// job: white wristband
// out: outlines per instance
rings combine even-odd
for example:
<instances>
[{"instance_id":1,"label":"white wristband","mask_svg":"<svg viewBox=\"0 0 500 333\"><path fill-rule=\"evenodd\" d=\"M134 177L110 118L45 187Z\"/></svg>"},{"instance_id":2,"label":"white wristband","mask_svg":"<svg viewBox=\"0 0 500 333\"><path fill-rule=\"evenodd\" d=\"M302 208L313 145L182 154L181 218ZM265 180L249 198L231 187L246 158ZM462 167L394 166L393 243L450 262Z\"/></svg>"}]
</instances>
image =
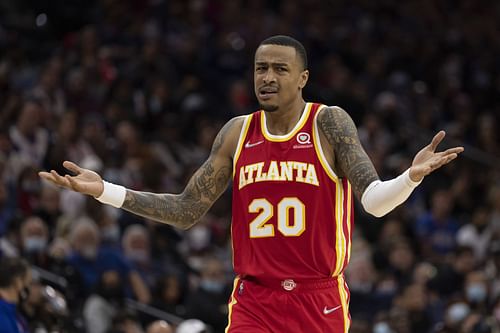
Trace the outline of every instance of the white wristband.
<instances>
[{"instance_id":1,"label":"white wristband","mask_svg":"<svg viewBox=\"0 0 500 333\"><path fill-rule=\"evenodd\" d=\"M126 195L126 188L123 186L114 184L109 182L103 181L103 190L102 194L98 197L95 198L102 203L108 204L117 208L121 208L125 199Z\"/></svg>"}]
</instances>

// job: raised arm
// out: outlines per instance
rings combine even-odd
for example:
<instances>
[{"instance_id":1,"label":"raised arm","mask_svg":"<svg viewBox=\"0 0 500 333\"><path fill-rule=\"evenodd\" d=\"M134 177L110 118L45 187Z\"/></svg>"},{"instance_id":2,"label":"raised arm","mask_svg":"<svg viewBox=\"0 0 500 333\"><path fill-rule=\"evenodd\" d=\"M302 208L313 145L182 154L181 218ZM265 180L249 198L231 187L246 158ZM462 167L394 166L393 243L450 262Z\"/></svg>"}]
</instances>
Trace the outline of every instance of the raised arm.
<instances>
[{"instance_id":1,"label":"raised arm","mask_svg":"<svg viewBox=\"0 0 500 333\"><path fill-rule=\"evenodd\" d=\"M318 125L333 151L333 166L339 175L347 177L352 185L354 192L367 212L375 216L380 217L386 214L405 201L426 175L457 158L458 154L463 151L463 147L454 147L441 152L436 152L437 147L445 136L445 132L441 131L436 134L430 144L421 149L414 158L411 167L398 177L387 181L380 181L374 166L361 145L356 128L352 120L345 111L337 107L330 107L322 110L318 117Z\"/></svg>"},{"instance_id":2,"label":"raised arm","mask_svg":"<svg viewBox=\"0 0 500 333\"><path fill-rule=\"evenodd\" d=\"M368 185L379 178L374 166L362 146L359 139L356 127L350 116L342 109L338 107L330 107L322 110L318 117L318 125L333 150L335 164L333 167L340 176L347 177L351 184L355 195L360 199Z\"/></svg>"},{"instance_id":3,"label":"raised arm","mask_svg":"<svg viewBox=\"0 0 500 333\"><path fill-rule=\"evenodd\" d=\"M175 226L182 229L186 229L197 223L200 219L225 190L232 176L233 155L244 118L239 117L231 120L221 129L214 141L209 158L193 175L182 193L178 194L154 193L124 189L124 199L118 206L132 213L157 221ZM98 198L102 197L105 185L101 177L95 172L82 168L71 162L63 162L64 167L76 174L75 176L66 175L62 176L53 170L49 172L40 172L41 177L63 187ZM123 190L121 186L111 185L118 189Z\"/></svg>"}]
</instances>

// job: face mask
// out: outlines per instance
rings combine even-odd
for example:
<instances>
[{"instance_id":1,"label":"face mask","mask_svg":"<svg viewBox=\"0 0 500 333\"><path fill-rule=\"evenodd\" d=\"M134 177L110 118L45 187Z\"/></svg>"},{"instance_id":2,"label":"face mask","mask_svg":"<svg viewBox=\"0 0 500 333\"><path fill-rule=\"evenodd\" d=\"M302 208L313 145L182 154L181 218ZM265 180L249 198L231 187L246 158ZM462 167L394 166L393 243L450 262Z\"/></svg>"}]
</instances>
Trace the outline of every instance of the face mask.
<instances>
[{"instance_id":1,"label":"face mask","mask_svg":"<svg viewBox=\"0 0 500 333\"><path fill-rule=\"evenodd\" d=\"M27 252L31 252L31 253L35 252L39 252L43 251L46 247L47 241L45 238L38 236L32 236L26 238L23 243L24 250Z\"/></svg>"},{"instance_id":2,"label":"face mask","mask_svg":"<svg viewBox=\"0 0 500 333\"><path fill-rule=\"evenodd\" d=\"M97 254L97 248L90 246L86 247L84 247L81 252L81 255L85 258L89 260L92 260L96 258Z\"/></svg>"},{"instance_id":3,"label":"face mask","mask_svg":"<svg viewBox=\"0 0 500 333\"><path fill-rule=\"evenodd\" d=\"M200 287L206 291L210 292L217 293L221 292L224 288L224 283L217 281L211 280L205 279L207 280L202 280L200 284Z\"/></svg>"},{"instance_id":4,"label":"face mask","mask_svg":"<svg viewBox=\"0 0 500 333\"><path fill-rule=\"evenodd\" d=\"M485 286L481 283L472 283L471 285L467 286L466 291L466 295L467 299L471 302L479 303L484 301L486 299L487 295L487 291Z\"/></svg>"},{"instance_id":5,"label":"face mask","mask_svg":"<svg viewBox=\"0 0 500 333\"><path fill-rule=\"evenodd\" d=\"M127 258L134 262L143 263L148 262L149 260L149 253L145 250L139 249L135 249L137 250L129 250L127 253Z\"/></svg>"},{"instance_id":6,"label":"face mask","mask_svg":"<svg viewBox=\"0 0 500 333\"><path fill-rule=\"evenodd\" d=\"M376 323L373 328L373 333L392 333L392 331L389 325L385 322L378 322L380 323Z\"/></svg>"},{"instance_id":7,"label":"face mask","mask_svg":"<svg viewBox=\"0 0 500 333\"><path fill-rule=\"evenodd\" d=\"M470 309L468 305L463 303L455 303L448 308L447 314L446 316L451 323L454 324L458 323L467 317L470 311Z\"/></svg>"},{"instance_id":8,"label":"face mask","mask_svg":"<svg viewBox=\"0 0 500 333\"><path fill-rule=\"evenodd\" d=\"M210 232L208 228L204 226L197 226L197 227L190 229L190 230L187 235L187 239L189 244L189 247L194 250L200 250L208 246L210 242L210 236L211 238Z\"/></svg>"},{"instance_id":9,"label":"face mask","mask_svg":"<svg viewBox=\"0 0 500 333\"><path fill-rule=\"evenodd\" d=\"M111 225L111 226L103 228L101 232L103 239L109 241L118 241L120 238L120 228L116 225Z\"/></svg>"}]
</instances>

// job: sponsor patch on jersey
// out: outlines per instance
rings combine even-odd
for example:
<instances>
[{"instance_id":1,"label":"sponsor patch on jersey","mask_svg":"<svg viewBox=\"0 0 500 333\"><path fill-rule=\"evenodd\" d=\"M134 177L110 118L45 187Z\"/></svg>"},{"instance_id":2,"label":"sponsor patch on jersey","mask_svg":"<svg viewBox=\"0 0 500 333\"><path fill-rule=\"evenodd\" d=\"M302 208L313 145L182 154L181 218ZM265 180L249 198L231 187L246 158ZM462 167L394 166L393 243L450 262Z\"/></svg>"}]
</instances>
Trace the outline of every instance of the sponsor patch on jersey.
<instances>
[{"instance_id":1,"label":"sponsor patch on jersey","mask_svg":"<svg viewBox=\"0 0 500 333\"><path fill-rule=\"evenodd\" d=\"M312 145L310 134L306 132L299 132L296 137L296 142L297 140L298 144L292 145L293 149L298 149L311 148L313 147L313 143Z\"/></svg>"}]
</instances>

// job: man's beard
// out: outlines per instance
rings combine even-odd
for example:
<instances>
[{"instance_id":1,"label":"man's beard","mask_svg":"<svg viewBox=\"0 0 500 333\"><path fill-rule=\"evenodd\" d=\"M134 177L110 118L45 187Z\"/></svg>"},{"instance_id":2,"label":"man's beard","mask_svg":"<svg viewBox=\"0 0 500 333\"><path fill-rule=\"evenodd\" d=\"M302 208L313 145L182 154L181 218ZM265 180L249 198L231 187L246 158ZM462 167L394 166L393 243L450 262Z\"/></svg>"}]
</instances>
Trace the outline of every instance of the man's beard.
<instances>
[{"instance_id":1,"label":"man's beard","mask_svg":"<svg viewBox=\"0 0 500 333\"><path fill-rule=\"evenodd\" d=\"M268 105L260 104L260 108L265 111L268 112L273 112L277 111L279 107L277 106L279 105Z\"/></svg>"}]
</instances>

